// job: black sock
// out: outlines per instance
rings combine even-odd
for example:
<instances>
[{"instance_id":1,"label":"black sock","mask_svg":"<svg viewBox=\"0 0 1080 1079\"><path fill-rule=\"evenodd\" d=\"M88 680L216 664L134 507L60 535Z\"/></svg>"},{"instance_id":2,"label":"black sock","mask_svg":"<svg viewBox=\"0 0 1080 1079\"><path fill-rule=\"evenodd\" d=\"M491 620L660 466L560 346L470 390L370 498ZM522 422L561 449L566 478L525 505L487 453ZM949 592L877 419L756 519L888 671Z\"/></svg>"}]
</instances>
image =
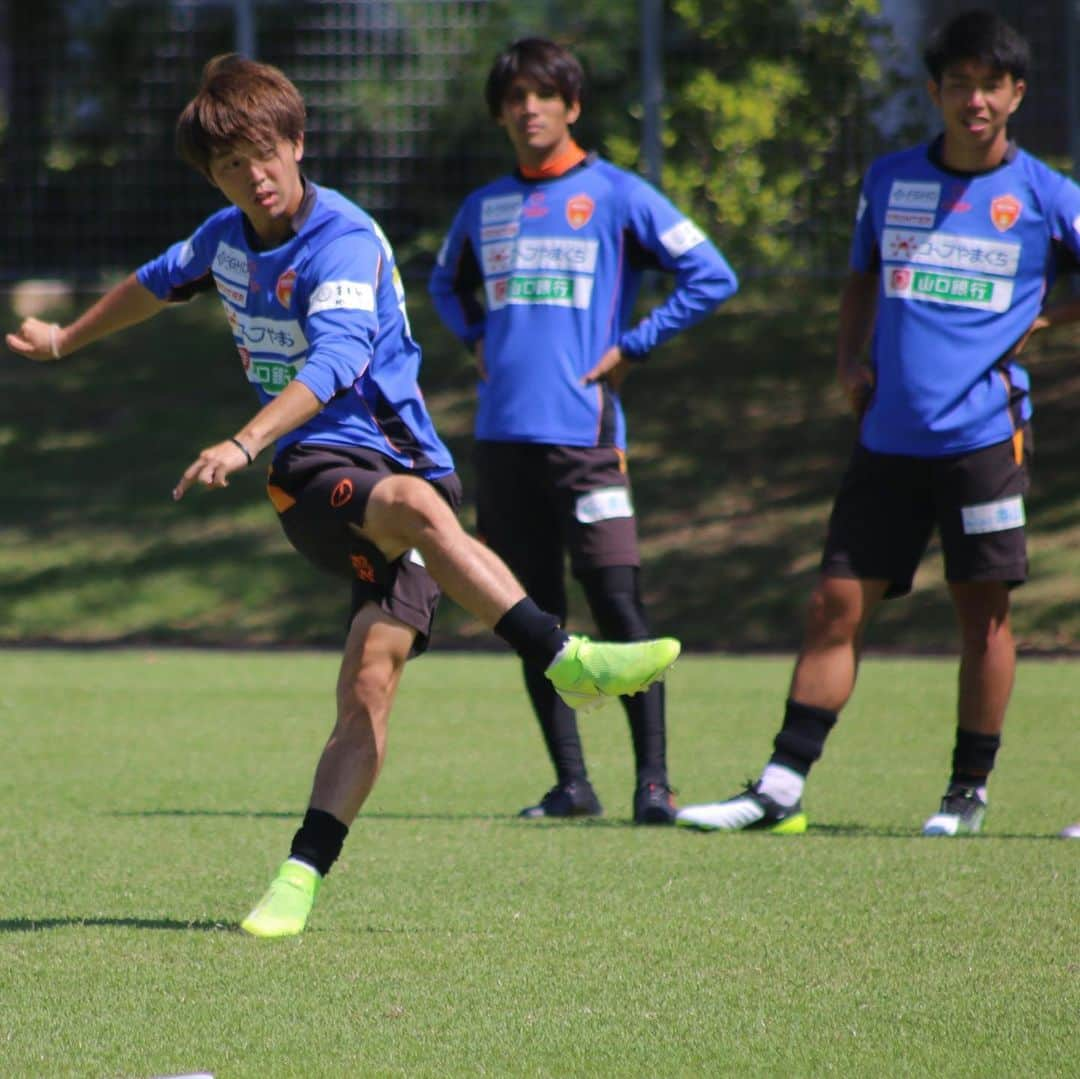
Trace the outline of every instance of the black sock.
<instances>
[{"instance_id":1,"label":"black sock","mask_svg":"<svg viewBox=\"0 0 1080 1079\"><path fill-rule=\"evenodd\" d=\"M666 754L665 707L665 686L658 682L642 693L622 698L630 727L636 767L636 781L639 786L650 783L666 786L668 782Z\"/></svg>"},{"instance_id":2,"label":"black sock","mask_svg":"<svg viewBox=\"0 0 1080 1079\"><path fill-rule=\"evenodd\" d=\"M975 788L984 786L994 766L995 758L1001 743L1000 735L984 734L957 728L956 738L952 761L951 785Z\"/></svg>"},{"instance_id":3,"label":"black sock","mask_svg":"<svg viewBox=\"0 0 1080 1079\"><path fill-rule=\"evenodd\" d=\"M561 785L588 779L582 746L574 712L558 695L553 685L546 677L542 666L526 663L522 665L527 690L541 729L545 744L555 770L557 783Z\"/></svg>"},{"instance_id":4,"label":"black sock","mask_svg":"<svg viewBox=\"0 0 1080 1079\"><path fill-rule=\"evenodd\" d=\"M826 738L838 719L837 712L803 704L790 699L786 703L785 714L782 728L774 741L774 751L769 762L783 766L805 777L813 764L822 754Z\"/></svg>"},{"instance_id":5,"label":"black sock","mask_svg":"<svg viewBox=\"0 0 1080 1079\"><path fill-rule=\"evenodd\" d=\"M308 808L302 824L293 839L289 857L308 863L324 877L339 856L349 828L331 814L321 810Z\"/></svg>"},{"instance_id":6,"label":"black sock","mask_svg":"<svg viewBox=\"0 0 1080 1079\"><path fill-rule=\"evenodd\" d=\"M568 636L559 624L559 620L553 615L540 609L529 597L525 597L504 614L494 628L494 632L511 646L524 660L547 666L567 641Z\"/></svg>"}]
</instances>

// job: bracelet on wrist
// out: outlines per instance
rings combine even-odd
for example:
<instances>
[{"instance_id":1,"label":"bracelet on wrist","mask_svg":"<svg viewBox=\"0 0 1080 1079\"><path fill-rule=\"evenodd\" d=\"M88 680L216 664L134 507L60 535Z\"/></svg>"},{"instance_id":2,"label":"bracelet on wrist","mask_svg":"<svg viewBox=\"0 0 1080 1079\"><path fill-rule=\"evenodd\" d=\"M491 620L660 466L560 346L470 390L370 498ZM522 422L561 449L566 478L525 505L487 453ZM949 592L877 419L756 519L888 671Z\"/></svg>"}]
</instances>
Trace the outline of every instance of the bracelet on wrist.
<instances>
[{"instance_id":1,"label":"bracelet on wrist","mask_svg":"<svg viewBox=\"0 0 1080 1079\"><path fill-rule=\"evenodd\" d=\"M241 450L245 457L248 465L252 464L254 460L253 456L246 446L238 439L235 437L230 437L228 440Z\"/></svg>"}]
</instances>

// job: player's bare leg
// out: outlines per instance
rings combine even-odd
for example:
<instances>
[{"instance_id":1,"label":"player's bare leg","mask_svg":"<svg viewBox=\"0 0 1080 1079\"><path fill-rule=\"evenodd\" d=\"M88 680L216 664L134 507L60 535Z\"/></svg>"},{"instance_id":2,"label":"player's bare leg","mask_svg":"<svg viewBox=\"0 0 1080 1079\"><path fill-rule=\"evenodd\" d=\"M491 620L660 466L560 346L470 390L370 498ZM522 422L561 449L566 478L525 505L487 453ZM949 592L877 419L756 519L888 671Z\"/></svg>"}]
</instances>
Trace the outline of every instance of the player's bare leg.
<instances>
[{"instance_id":1,"label":"player's bare leg","mask_svg":"<svg viewBox=\"0 0 1080 1079\"><path fill-rule=\"evenodd\" d=\"M419 549L429 572L446 594L490 628L515 604L525 597L524 589L505 565L493 552L463 531L453 511L428 483L406 476L394 476L382 480L370 494L364 522L364 532L391 559L412 548Z\"/></svg>"},{"instance_id":2,"label":"player's bare leg","mask_svg":"<svg viewBox=\"0 0 1080 1079\"><path fill-rule=\"evenodd\" d=\"M986 812L987 781L994 764L1015 677L1015 643L1011 632L1009 588L1004 582L952 582L949 586L961 633L961 657L958 682L957 731L950 780L938 812L925 821L923 834L952 836L979 833Z\"/></svg>"},{"instance_id":3,"label":"player's bare leg","mask_svg":"<svg viewBox=\"0 0 1080 1079\"><path fill-rule=\"evenodd\" d=\"M379 482L369 496L363 531L390 559L414 547L423 556L428 572L452 599L505 639L523 656L542 656L546 675L566 702L578 710L589 710L611 698L639 693L661 679L680 653L679 641L669 638L620 643L594 642L562 632L556 620L535 606L508 567L496 554L464 531L453 512L431 486L411 476L391 476Z\"/></svg>"},{"instance_id":4,"label":"player's bare leg","mask_svg":"<svg viewBox=\"0 0 1080 1079\"><path fill-rule=\"evenodd\" d=\"M714 831L757 829L786 834L804 833L808 823L801 807L801 797L810 768L822 752L827 735L854 690L864 630L872 614L887 592L887 581L821 576L809 604L803 645L795 665L783 725L774 743L774 751L759 779L737 795L724 801L691 806L678 811L676 824Z\"/></svg>"},{"instance_id":5,"label":"player's bare leg","mask_svg":"<svg viewBox=\"0 0 1080 1079\"><path fill-rule=\"evenodd\" d=\"M1016 654L1010 619L1010 600L1008 586L999 582L966 582L949 584L961 631L961 653L958 701L958 726L964 730L1000 736L1014 682Z\"/></svg>"},{"instance_id":6,"label":"player's bare leg","mask_svg":"<svg viewBox=\"0 0 1080 1079\"><path fill-rule=\"evenodd\" d=\"M839 713L849 700L855 685L864 629L887 589L887 582L880 580L863 580L824 576L819 581L810 598L803 644L792 677L789 696L794 701Z\"/></svg>"},{"instance_id":7,"label":"player's bare leg","mask_svg":"<svg viewBox=\"0 0 1080 1079\"><path fill-rule=\"evenodd\" d=\"M385 761L389 713L415 636L415 630L398 621L370 602L354 618L346 643L337 683L337 721L324 749L316 770L310 802L311 807L331 814L347 826L351 824L370 793Z\"/></svg>"},{"instance_id":8,"label":"player's bare leg","mask_svg":"<svg viewBox=\"0 0 1080 1079\"><path fill-rule=\"evenodd\" d=\"M322 880L339 853L347 831L373 787L385 759L389 714L416 631L392 618L374 604L367 604L354 618L344 649L337 685L337 720L317 766L309 807L302 826L293 841L291 857L283 864L269 889L241 925L245 931L258 937L293 936L303 931Z\"/></svg>"}]
</instances>

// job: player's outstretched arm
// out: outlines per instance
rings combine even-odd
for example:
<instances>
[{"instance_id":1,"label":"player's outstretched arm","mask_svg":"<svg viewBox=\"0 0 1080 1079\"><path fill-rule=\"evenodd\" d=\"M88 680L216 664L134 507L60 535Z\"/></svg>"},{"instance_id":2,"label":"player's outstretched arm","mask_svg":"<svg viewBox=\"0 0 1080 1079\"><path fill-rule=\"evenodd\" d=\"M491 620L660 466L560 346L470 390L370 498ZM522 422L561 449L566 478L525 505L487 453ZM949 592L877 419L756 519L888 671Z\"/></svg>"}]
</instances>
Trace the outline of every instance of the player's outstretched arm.
<instances>
[{"instance_id":1,"label":"player's outstretched arm","mask_svg":"<svg viewBox=\"0 0 1080 1079\"><path fill-rule=\"evenodd\" d=\"M10 350L33 360L42 361L56 360L117 331L144 321L168 306L140 284L132 274L111 289L67 327L30 317L25 319L17 331L6 335L6 343Z\"/></svg>"},{"instance_id":2,"label":"player's outstretched arm","mask_svg":"<svg viewBox=\"0 0 1080 1079\"><path fill-rule=\"evenodd\" d=\"M184 472L173 490L173 500L180 500L193 485L200 484L213 488L226 488L228 476L252 463L265 447L313 417L325 406L303 383L293 381L272 401L265 406L243 427L233 436L203 450Z\"/></svg>"}]
</instances>

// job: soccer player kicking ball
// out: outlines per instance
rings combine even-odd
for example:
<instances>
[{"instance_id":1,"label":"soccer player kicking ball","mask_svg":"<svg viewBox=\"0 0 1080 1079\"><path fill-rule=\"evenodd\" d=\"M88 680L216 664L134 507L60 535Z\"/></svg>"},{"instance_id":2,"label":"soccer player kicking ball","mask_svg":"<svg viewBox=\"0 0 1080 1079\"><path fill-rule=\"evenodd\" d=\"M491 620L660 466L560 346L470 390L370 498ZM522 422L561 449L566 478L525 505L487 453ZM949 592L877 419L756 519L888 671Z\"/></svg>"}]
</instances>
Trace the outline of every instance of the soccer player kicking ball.
<instances>
[{"instance_id":1,"label":"soccer player kicking ball","mask_svg":"<svg viewBox=\"0 0 1080 1079\"><path fill-rule=\"evenodd\" d=\"M568 607L563 568L567 556L602 635L627 642L650 636L639 580L640 554L627 468L625 419L618 391L629 370L652 350L710 313L737 288L735 274L703 232L645 181L580 148L570 132L581 111L584 71L572 53L547 39L525 38L498 55L487 77L485 96L490 115L504 128L516 157L517 169L470 194L456 216L430 279L430 292L443 321L475 354L479 378L475 436L478 531L541 605L564 618ZM535 657L524 656L524 678L554 768L556 785L520 815L527 818L596 816L602 807L590 783L574 712L555 692ZM672 824L675 813L667 772L664 692L661 685L624 702L636 760L631 816L637 824ZM630 323L643 271L650 267L670 274L671 294L634 326Z\"/></svg>"},{"instance_id":2,"label":"soccer player kicking ball","mask_svg":"<svg viewBox=\"0 0 1080 1079\"><path fill-rule=\"evenodd\" d=\"M59 358L202 290L217 289L247 377L263 407L233 435L203 450L179 479L172 496L178 500L194 485L219 488L273 443L267 491L290 543L317 566L352 582L352 612L337 685L337 720L316 768L310 803L285 864L241 927L255 936L289 936L302 931L322 880L338 856L350 825L369 794L384 761L389 713L406 660L426 648L441 588L528 659L542 665L554 689L574 705L596 706L605 697L641 692L661 677L678 655L679 643L671 638L628 644L593 642L564 633L556 617L537 608L500 559L462 530L453 511L461 492L450 455L436 434L416 383L421 353L410 335L401 281L388 240L369 216L335 191L317 186L300 173L306 108L293 83L272 67L229 54L209 61L198 92L179 117L177 135L180 154L222 192L231 206L211 216L189 237L138 269L65 328L30 318L6 341L13 351L39 361Z\"/></svg>"},{"instance_id":3,"label":"soccer player kicking ball","mask_svg":"<svg viewBox=\"0 0 1080 1079\"><path fill-rule=\"evenodd\" d=\"M811 597L806 632L774 750L759 779L734 799L682 809L677 824L716 830L758 829L797 834L808 827L801 801L807 776L854 687L863 631L880 601L906 594L934 527L940 531L948 585L961 633L958 715L951 775L939 809L923 825L923 835L953 836L979 832L1014 676L1015 648L1009 624L1010 589L1027 577L1024 495L1028 488L1031 407L1028 375L1015 359L1032 331L1080 318L1080 303L1042 309L1057 264L1080 257L1080 188L1010 143L1005 127L1024 96L1028 54L1026 43L995 15L977 10L955 18L936 35L925 52L931 98L941 113L944 133L930 143L876 160L864 179L855 228L851 273L841 297L838 376L860 420L858 441L832 510L819 581ZM864 367L860 356L873 330L871 363Z\"/></svg>"}]
</instances>

